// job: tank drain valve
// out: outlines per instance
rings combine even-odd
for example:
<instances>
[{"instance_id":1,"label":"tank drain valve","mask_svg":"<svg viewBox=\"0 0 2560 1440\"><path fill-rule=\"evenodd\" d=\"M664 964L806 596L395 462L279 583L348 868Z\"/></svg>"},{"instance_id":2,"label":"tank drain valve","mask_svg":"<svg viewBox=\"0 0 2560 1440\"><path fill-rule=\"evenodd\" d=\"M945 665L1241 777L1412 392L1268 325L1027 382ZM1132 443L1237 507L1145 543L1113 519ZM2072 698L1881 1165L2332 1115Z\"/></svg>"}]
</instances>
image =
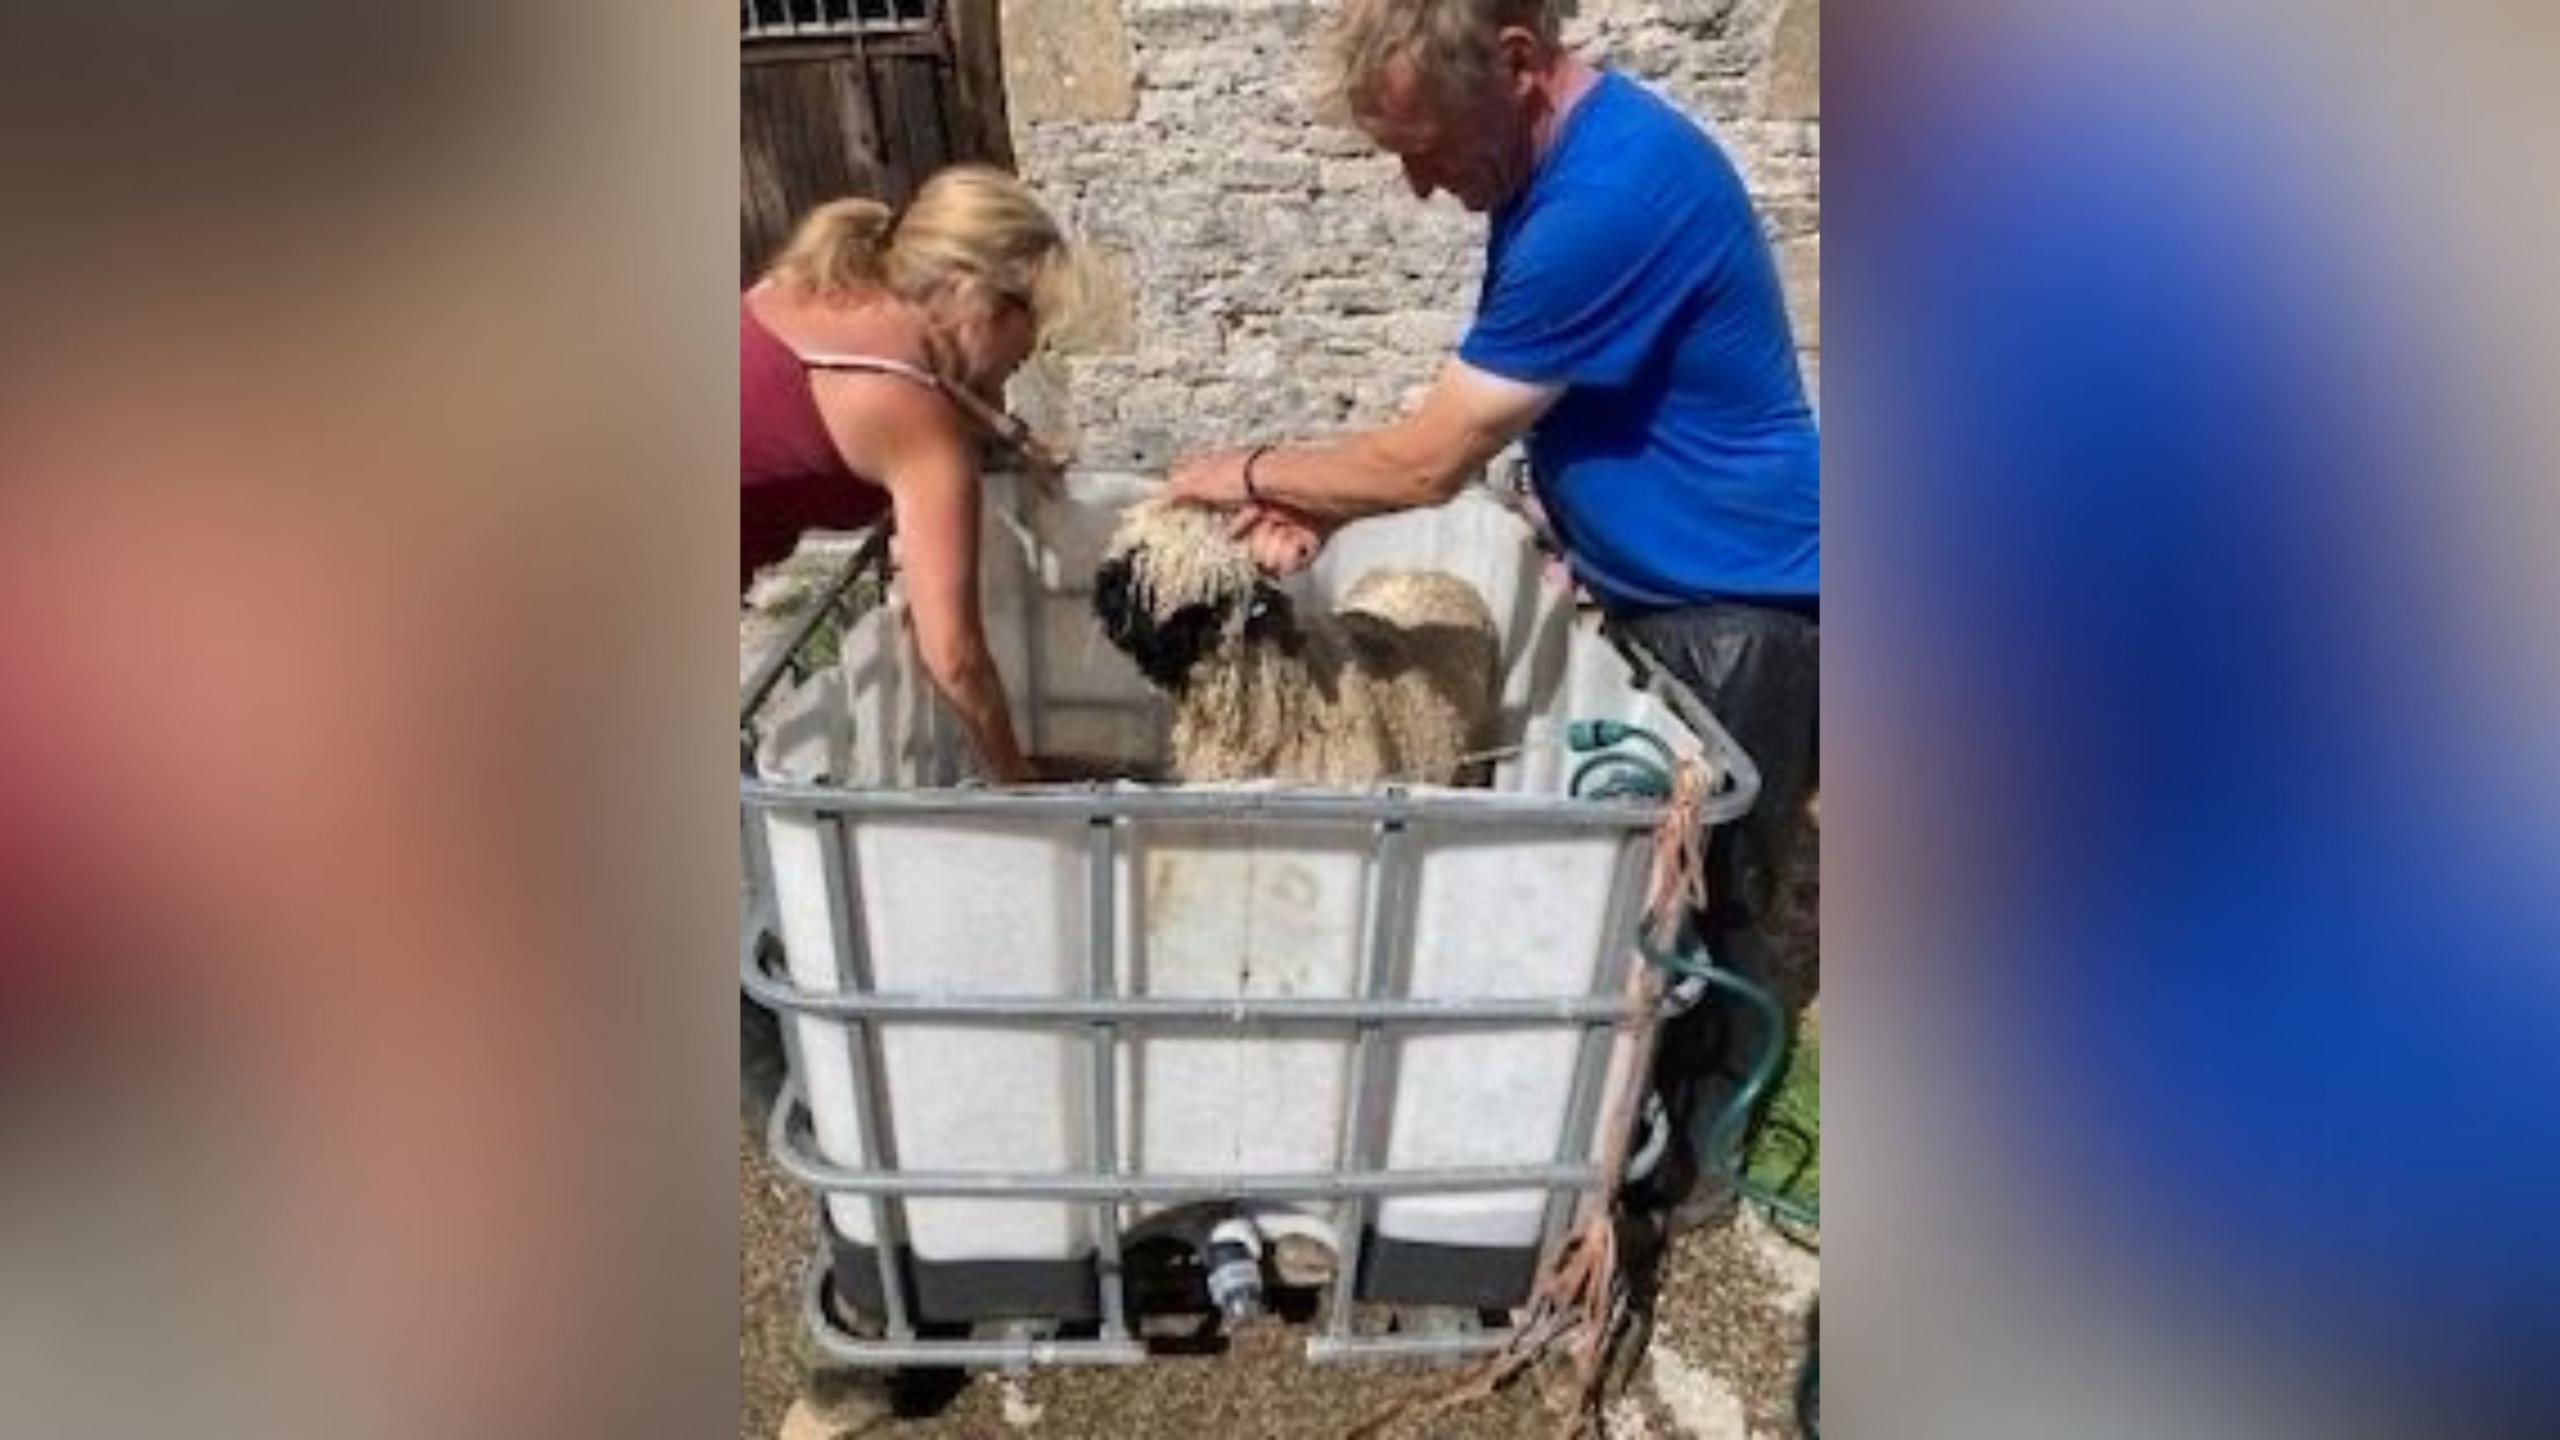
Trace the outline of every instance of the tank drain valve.
<instances>
[{"instance_id":1,"label":"tank drain valve","mask_svg":"<svg viewBox=\"0 0 2560 1440\"><path fill-rule=\"evenodd\" d=\"M1221 1222L1210 1231L1203 1255L1209 1297L1230 1324L1246 1321L1261 1311L1263 1298L1262 1258L1264 1245L1260 1231L1248 1217L1235 1216Z\"/></svg>"}]
</instances>

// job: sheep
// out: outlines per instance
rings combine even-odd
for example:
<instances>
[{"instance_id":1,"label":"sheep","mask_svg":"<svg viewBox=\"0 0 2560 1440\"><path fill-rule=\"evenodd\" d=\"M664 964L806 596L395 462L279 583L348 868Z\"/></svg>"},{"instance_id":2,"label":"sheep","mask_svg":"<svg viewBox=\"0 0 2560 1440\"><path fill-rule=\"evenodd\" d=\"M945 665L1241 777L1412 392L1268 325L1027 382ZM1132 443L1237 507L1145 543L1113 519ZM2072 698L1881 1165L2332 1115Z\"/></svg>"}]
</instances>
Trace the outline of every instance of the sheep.
<instances>
[{"instance_id":1,"label":"sheep","mask_svg":"<svg viewBox=\"0 0 2560 1440\"><path fill-rule=\"evenodd\" d=\"M1179 781L1270 779L1343 787L1399 782L1450 784L1480 777L1468 761L1493 720L1498 641L1490 610L1471 584L1442 572L1378 571L1361 578L1331 615L1299 616L1289 597L1260 572L1219 511L1188 502L1151 500L1130 508L1106 548L1095 576L1094 608L1107 638L1173 701L1170 776Z\"/></svg>"}]
</instances>

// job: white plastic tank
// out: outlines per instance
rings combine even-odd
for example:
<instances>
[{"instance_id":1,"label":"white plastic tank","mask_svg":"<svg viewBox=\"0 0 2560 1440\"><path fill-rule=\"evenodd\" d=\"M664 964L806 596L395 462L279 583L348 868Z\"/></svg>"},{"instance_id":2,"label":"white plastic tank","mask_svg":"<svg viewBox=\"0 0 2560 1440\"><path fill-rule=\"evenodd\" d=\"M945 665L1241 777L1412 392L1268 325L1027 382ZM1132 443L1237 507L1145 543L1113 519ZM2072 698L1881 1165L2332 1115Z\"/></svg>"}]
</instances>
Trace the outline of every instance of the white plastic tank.
<instances>
[{"instance_id":1,"label":"white plastic tank","mask_svg":"<svg viewBox=\"0 0 2560 1440\"><path fill-rule=\"evenodd\" d=\"M1088 989L1089 826L1081 815L852 815L843 824L850 861L831 890L825 826L805 814L766 817L779 933L797 987L835 991L839 953L857 957L878 990L969 995L1083 995ZM1357 821L1232 822L1140 819L1120 827L1113 900L1114 970L1125 993L1158 997L1358 996L1380 879L1373 825ZM1393 988L1416 997L1564 998L1593 994L1627 964L1648 852L1636 831L1443 824L1426 813L1405 831L1414 877ZM1520 750L1498 762L1491 790L1416 791L1455 806L1531 807L1563 798L1571 761L1558 742L1569 719L1632 719L1688 751L1698 740L1634 679L1546 565L1525 523L1492 499L1473 494L1448 507L1350 526L1297 586L1317 605L1379 565L1440 567L1477 584L1503 632L1502 739ZM1123 1172L1322 1173L1342 1166L1353 1047L1350 1028L1122 1033L1118 1159ZM1166 707L1097 631L1085 589L1114 517L1111 486L1082 485L1068 500L990 503L986 611L1019 726L1034 750L1154 766L1164 755ZM1093 1051L1085 1032L890 1021L880 1025L887 1142L898 1168L1027 1174L1093 1166ZM1391 1170L1556 1163L1564 1142L1583 1032L1548 1024L1415 1034L1391 1030L1379 1045L1383 1160ZM916 665L895 591L847 632L839 663L786 697L759 760L769 776L856 786L930 787L965 782L965 752ZM919 1261L1076 1260L1096 1249L1091 1207L1042 1200L916 1199L905 1206L908 1239ZM1372 1211L1378 1235L1417 1244L1506 1250L1538 1245L1549 1195L1533 1191L1387 1198ZM848 1166L864 1155L847 1032L842 1022L795 1016L798 1059L821 1154ZM874 1243L867 1201L835 1195L827 1213L846 1241Z\"/></svg>"}]
</instances>

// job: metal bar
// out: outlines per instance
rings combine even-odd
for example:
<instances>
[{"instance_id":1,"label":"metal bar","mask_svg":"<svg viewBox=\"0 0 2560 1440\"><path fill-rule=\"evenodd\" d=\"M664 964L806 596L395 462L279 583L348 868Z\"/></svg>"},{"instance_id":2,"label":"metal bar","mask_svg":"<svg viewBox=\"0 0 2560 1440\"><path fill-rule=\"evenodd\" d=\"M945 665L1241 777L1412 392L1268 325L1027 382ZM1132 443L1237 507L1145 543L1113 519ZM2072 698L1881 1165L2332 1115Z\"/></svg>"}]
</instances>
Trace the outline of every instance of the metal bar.
<instances>
[{"instance_id":1,"label":"metal bar","mask_svg":"<svg viewBox=\"0 0 2560 1440\"><path fill-rule=\"evenodd\" d=\"M923 37L932 34L931 23L902 19L861 21L797 21L787 24L767 23L755 28L741 28L741 42L760 42L858 37Z\"/></svg>"},{"instance_id":2,"label":"metal bar","mask_svg":"<svg viewBox=\"0 0 2560 1440\"><path fill-rule=\"evenodd\" d=\"M920 1340L902 1343L859 1340L837 1333L816 1335L815 1342L829 1358L846 1365L867 1368L947 1367L971 1369L1012 1370L1036 1366L1128 1366L1143 1363L1150 1357L1146 1346L1138 1340Z\"/></svg>"},{"instance_id":3,"label":"metal bar","mask_svg":"<svg viewBox=\"0 0 2560 1440\"><path fill-rule=\"evenodd\" d=\"M1604 620L1599 634L1634 668L1638 682L1659 694L1668 709L1695 734L1703 751L1726 781L1724 787L1709 799L1701 817L1708 823L1722 823L1747 811L1755 801L1761 784L1758 768L1745 749L1728 732L1704 701L1670 671L1649 648Z\"/></svg>"},{"instance_id":4,"label":"metal bar","mask_svg":"<svg viewBox=\"0 0 2560 1440\"><path fill-rule=\"evenodd\" d=\"M1594 997L1605 995L1620 1014L1628 1014L1623 992L1639 926L1649 851L1647 842L1632 837L1622 844L1593 967ZM1564 1162L1588 1160L1602 1105L1606 1104L1605 1086L1615 1031L1594 1029L1581 1036L1557 1158ZM1551 1255L1573 1218L1574 1198L1560 1191L1549 1196L1542 1224L1541 1256ZM1634 1081L1641 1088L1649 1077L1638 1075Z\"/></svg>"},{"instance_id":5,"label":"metal bar","mask_svg":"<svg viewBox=\"0 0 2560 1440\"><path fill-rule=\"evenodd\" d=\"M1387 1028L1577 1026L1607 1027L1631 1016L1624 1000L1594 996L1552 998L1403 998L1372 1001L1329 997L1113 997L879 994L835 995L798 990L751 958L742 987L768 1008L831 1018L880 1018L1008 1027L1114 1023L1145 1028L1375 1025Z\"/></svg>"},{"instance_id":6,"label":"metal bar","mask_svg":"<svg viewBox=\"0 0 2560 1440\"><path fill-rule=\"evenodd\" d=\"M903 1171L879 1168L867 1160L865 1168L847 1168L826 1160L807 1145L806 1098L795 1082L777 1107L770 1146L778 1167L789 1177L817 1191L878 1196L1141 1202L1232 1198L1309 1200L1378 1195L1465 1193L1528 1189L1582 1189L1598 1183L1601 1174L1595 1165L1516 1165L1435 1169L1351 1170L1317 1173L1212 1173L1106 1174L1098 1172Z\"/></svg>"},{"instance_id":7,"label":"metal bar","mask_svg":"<svg viewBox=\"0 0 2560 1440\"><path fill-rule=\"evenodd\" d=\"M1143 1362L1149 1353L1143 1343L1133 1339L1059 1340L1033 1338L876 1341L853 1336L837 1323L826 1303L830 1277L829 1258L822 1249L809 1264L802 1286L803 1327L823 1353L840 1363L858 1367L953 1366L976 1368L1019 1368L1032 1365L1129 1365Z\"/></svg>"},{"instance_id":8,"label":"metal bar","mask_svg":"<svg viewBox=\"0 0 2560 1440\"><path fill-rule=\"evenodd\" d=\"M1561 830L1594 829L1649 830L1665 807L1646 801L1566 799L1467 789L1414 792L1397 786L1369 795L1315 790L1230 789L1208 786L1162 788L1067 785L1012 789L856 789L759 778L741 780L741 794L751 804L840 814L992 814L1051 821L1070 815L1258 823L1275 820L1378 822L1424 820L1437 824ZM1722 823L1745 809L1720 795L1700 807L1704 824Z\"/></svg>"},{"instance_id":9,"label":"metal bar","mask_svg":"<svg viewBox=\"0 0 2560 1440\"><path fill-rule=\"evenodd\" d=\"M1232 1199L1309 1200L1406 1195L1478 1193L1530 1189L1585 1189L1600 1182L1601 1170L1595 1165L1525 1165L1290 1174L1214 1173L1110 1176L1092 1172L1046 1173L899 1171L860 1171L798 1165L785 1167L785 1173L814 1189L873 1196L1139 1202Z\"/></svg>"},{"instance_id":10,"label":"metal bar","mask_svg":"<svg viewBox=\"0 0 2560 1440\"><path fill-rule=\"evenodd\" d=\"M1586 1189L1599 1184L1603 1174L1597 1165L1520 1165L1433 1169L1364 1170L1315 1174L1201 1173L1110 1176L1092 1172L1045 1173L902 1171L856 1171L821 1165L783 1165L786 1175L812 1188L830 1192L909 1198L969 1198L1101 1202L1195 1201L1224 1199L1313 1200L1496 1192L1510 1190Z\"/></svg>"},{"instance_id":11,"label":"metal bar","mask_svg":"<svg viewBox=\"0 0 2560 1440\"><path fill-rule=\"evenodd\" d=\"M1092 999L1106 1002L1118 993L1115 958L1116 834L1113 822L1099 818L1088 828L1088 986ZM1095 1022L1092 1089L1095 1166L1106 1177L1119 1174L1116 1054L1118 1030L1109 1018ZM1100 1227L1097 1239L1104 1340L1118 1340L1126 1336L1119 1204L1108 1200L1095 1208Z\"/></svg>"},{"instance_id":12,"label":"metal bar","mask_svg":"<svg viewBox=\"0 0 2560 1440\"><path fill-rule=\"evenodd\" d=\"M1470 1333L1436 1334L1402 1334L1367 1337L1326 1334L1312 1335L1305 1344L1305 1358L1312 1364L1388 1362L1402 1360L1437 1359L1493 1352L1510 1343L1512 1333L1504 1328Z\"/></svg>"},{"instance_id":13,"label":"metal bar","mask_svg":"<svg viewBox=\"0 0 2560 1440\"><path fill-rule=\"evenodd\" d=\"M1362 997L1371 1002L1384 1001L1391 994L1396 947L1401 936L1401 913L1407 906L1406 830L1400 820L1381 823L1375 842L1375 888L1370 930L1359 961ZM1347 1104L1340 1170L1346 1174L1376 1171L1375 1151L1382 1148L1370 1133L1374 1098L1369 1093L1376 1064L1378 1026L1362 1023L1353 1042L1346 1085ZM1366 1240L1369 1204L1354 1191L1340 1220L1335 1291L1325 1322L1328 1335L1348 1338Z\"/></svg>"},{"instance_id":14,"label":"metal bar","mask_svg":"<svg viewBox=\"0 0 2560 1440\"><path fill-rule=\"evenodd\" d=\"M868 986L868 968L861 953L862 926L847 823L840 817L820 824L821 865L827 880L833 967L839 989L854 993ZM860 1163L866 1171L890 1171L895 1167L894 1148L889 1141L877 1027L859 1019L848 1022L847 1037L853 1073ZM898 1260L906 1245L902 1197L876 1193L869 1202L885 1317L892 1338L902 1340L912 1337ZM792 1149L778 1144L774 1157L787 1167ZM777 1112L798 1108L787 1103L777 1106ZM779 1135L788 1139L787 1124Z\"/></svg>"}]
</instances>

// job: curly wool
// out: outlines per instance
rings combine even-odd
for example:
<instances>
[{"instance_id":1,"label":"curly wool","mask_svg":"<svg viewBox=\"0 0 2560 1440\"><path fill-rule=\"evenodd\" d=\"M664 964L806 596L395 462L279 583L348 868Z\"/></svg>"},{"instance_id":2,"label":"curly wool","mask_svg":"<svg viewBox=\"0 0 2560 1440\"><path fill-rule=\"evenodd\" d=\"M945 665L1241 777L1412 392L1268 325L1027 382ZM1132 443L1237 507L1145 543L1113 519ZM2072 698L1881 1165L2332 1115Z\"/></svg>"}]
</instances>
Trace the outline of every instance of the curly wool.
<instances>
[{"instance_id":1,"label":"curly wool","mask_svg":"<svg viewBox=\"0 0 2560 1440\"><path fill-rule=\"evenodd\" d=\"M1446 573L1384 570L1364 577L1331 615L1297 615L1271 590L1219 513L1188 504L1152 502L1130 510L1104 557L1131 565L1136 599L1161 623L1189 607L1218 607L1220 626L1174 687L1171 773L1187 782L1268 779L1347 787L1389 782L1457 784L1493 720L1498 643L1491 613L1474 587Z\"/></svg>"}]
</instances>

